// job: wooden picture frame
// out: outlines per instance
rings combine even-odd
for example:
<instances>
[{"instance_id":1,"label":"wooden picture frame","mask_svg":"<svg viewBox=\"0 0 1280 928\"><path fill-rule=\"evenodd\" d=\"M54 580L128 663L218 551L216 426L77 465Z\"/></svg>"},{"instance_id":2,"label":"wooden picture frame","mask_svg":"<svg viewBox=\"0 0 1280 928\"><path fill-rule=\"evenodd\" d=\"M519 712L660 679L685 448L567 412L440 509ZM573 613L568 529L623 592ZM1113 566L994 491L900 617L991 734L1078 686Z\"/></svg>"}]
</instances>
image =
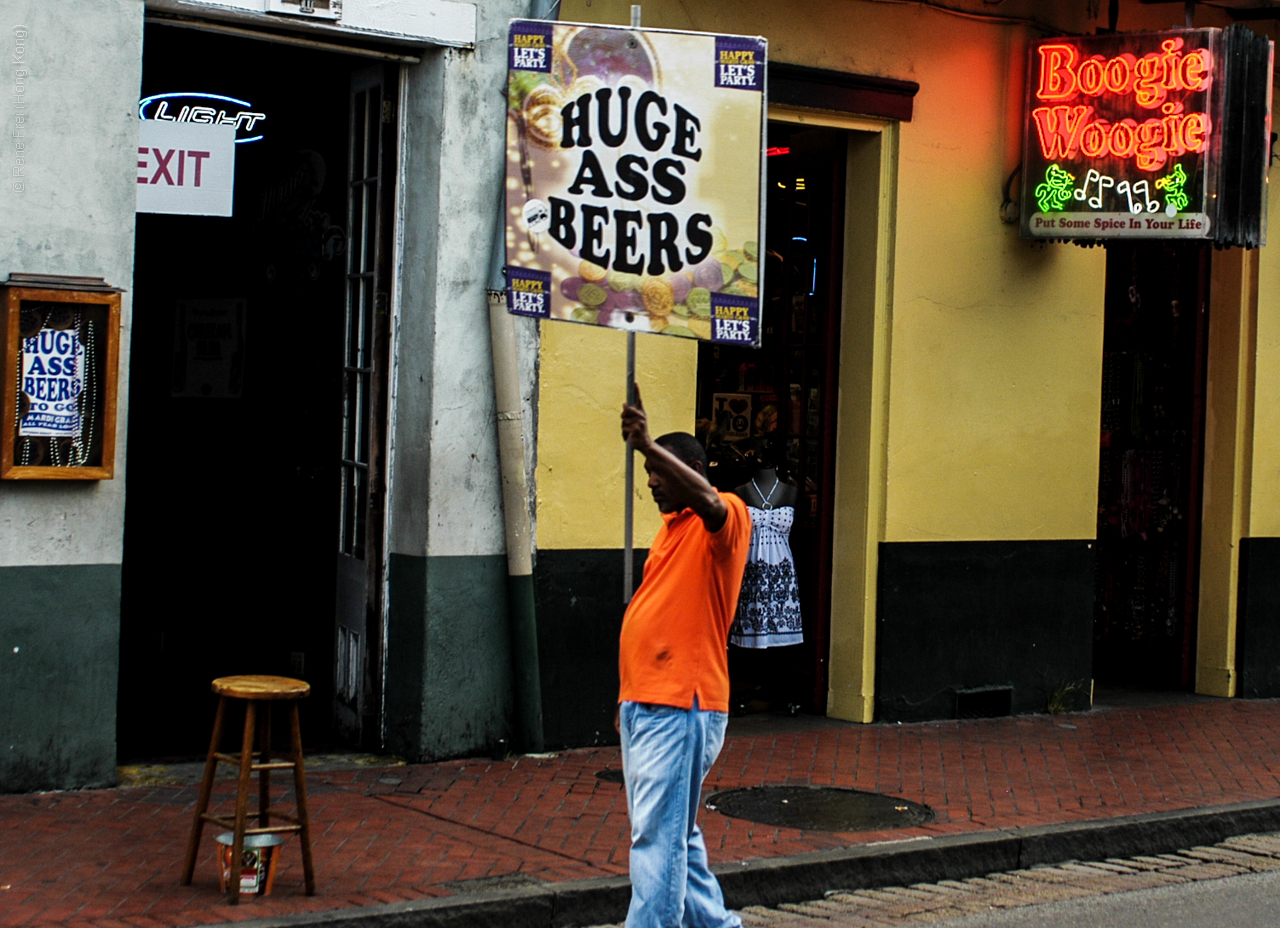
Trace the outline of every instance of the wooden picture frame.
<instances>
[{"instance_id":1,"label":"wooden picture frame","mask_svg":"<svg viewBox=\"0 0 1280 928\"><path fill-rule=\"evenodd\" d=\"M105 480L114 476L121 300L121 291L96 278L13 273L6 283L0 318L0 467L0 480Z\"/></svg>"}]
</instances>

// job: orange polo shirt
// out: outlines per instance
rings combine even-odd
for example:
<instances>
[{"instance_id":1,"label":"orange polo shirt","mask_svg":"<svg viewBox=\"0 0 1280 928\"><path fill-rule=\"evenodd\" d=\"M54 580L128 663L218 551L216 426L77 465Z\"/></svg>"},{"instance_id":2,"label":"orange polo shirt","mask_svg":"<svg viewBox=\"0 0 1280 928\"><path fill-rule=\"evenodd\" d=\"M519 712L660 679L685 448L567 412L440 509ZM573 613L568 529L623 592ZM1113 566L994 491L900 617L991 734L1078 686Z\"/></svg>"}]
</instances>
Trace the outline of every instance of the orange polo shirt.
<instances>
[{"instance_id":1,"label":"orange polo shirt","mask_svg":"<svg viewBox=\"0 0 1280 928\"><path fill-rule=\"evenodd\" d=\"M666 515L645 562L643 580L627 610L622 625L619 650L620 700L692 708L696 694L700 709L727 712L729 701L727 638L735 613L751 535L751 522L745 503L734 494L718 493L728 508L727 520L717 533L710 533L691 508Z\"/></svg>"}]
</instances>

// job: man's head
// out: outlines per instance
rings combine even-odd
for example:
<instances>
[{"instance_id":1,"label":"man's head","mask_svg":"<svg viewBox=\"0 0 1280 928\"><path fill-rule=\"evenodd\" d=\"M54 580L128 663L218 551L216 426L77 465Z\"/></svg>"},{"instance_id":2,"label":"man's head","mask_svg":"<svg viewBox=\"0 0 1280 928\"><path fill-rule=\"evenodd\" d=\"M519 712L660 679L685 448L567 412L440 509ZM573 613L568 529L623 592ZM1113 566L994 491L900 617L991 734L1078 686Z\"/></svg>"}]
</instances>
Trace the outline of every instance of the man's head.
<instances>
[{"instance_id":1,"label":"man's head","mask_svg":"<svg viewBox=\"0 0 1280 928\"><path fill-rule=\"evenodd\" d=\"M693 435L682 432L673 432L662 435L653 442L662 447L703 477L707 476L709 465L705 450L700 442ZM661 513L677 512L681 508L669 495L660 475L654 472L646 465L648 475L648 485Z\"/></svg>"}]
</instances>

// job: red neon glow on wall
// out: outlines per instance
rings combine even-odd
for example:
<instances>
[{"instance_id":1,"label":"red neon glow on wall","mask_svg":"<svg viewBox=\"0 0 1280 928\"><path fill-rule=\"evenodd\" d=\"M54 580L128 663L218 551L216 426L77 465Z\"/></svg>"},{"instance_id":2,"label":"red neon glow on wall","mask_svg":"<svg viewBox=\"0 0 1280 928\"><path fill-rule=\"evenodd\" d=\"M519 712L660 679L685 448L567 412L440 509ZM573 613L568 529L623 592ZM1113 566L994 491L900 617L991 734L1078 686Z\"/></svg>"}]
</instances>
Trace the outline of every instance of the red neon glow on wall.
<instances>
[{"instance_id":1,"label":"red neon glow on wall","mask_svg":"<svg viewBox=\"0 0 1280 928\"><path fill-rule=\"evenodd\" d=\"M1138 170L1159 171L1171 157L1208 150L1212 127L1207 112L1184 112L1185 103L1169 100L1171 92L1183 95L1207 91L1212 82L1213 57L1208 49L1199 49L1183 54L1184 39L1174 37L1161 42L1161 50L1140 57L1127 53L1108 59L1099 54L1082 60L1078 47L1067 42L1045 44L1038 48L1040 71L1035 99L1052 105L1036 107L1032 113L1042 153L1047 160L1070 160L1082 155L1089 158L1114 157L1133 160ZM1114 107L1116 98L1129 96L1143 110L1159 109L1161 114L1140 121L1130 118L1112 121L1095 116L1095 107L1084 101L1066 105L1082 97L1106 100Z\"/></svg>"}]
</instances>

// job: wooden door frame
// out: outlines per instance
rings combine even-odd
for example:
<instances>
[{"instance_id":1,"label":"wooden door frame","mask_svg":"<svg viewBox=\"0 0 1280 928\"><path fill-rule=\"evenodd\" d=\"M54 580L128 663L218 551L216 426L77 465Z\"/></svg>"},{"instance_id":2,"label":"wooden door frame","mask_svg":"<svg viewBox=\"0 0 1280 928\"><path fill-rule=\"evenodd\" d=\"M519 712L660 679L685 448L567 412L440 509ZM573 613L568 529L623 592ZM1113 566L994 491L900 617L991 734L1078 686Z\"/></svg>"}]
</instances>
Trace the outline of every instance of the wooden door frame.
<instances>
[{"instance_id":1,"label":"wooden door frame","mask_svg":"<svg viewBox=\"0 0 1280 928\"><path fill-rule=\"evenodd\" d=\"M879 544L885 537L889 378L892 312L893 247L896 219L899 125L898 121L772 105L769 120L847 130L849 138L846 172L839 335L839 399L835 410L832 503L830 608L826 704L828 717L861 722L873 722L875 699L876 615Z\"/></svg>"},{"instance_id":2,"label":"wooden door frame","mask_svg":"<svg viewBox=\"0 0 1280 928\"><path fill-rule=\"evenodd\" d=\"M371 431L368 452L368 497L365 513L363 562L365 601L360 689L356 722L361 747L376 748L383 742L383 705L385 678L385 615L387 462L392 328L391 321L392 295L397 267L396 211L400 139L401 87L399 68L390 64L376 64L353 70L348 112L348 241L355 215L352 196L355 107L352 102L354 95L379 86L377 116L379 131L377 210L373 261L374 299L370 344L372 375L369 380L368 427ZM344 325L349 324L351 279L349 263L344 301ZM334 714L339 730L347 727L338 718L348 708L335 691ZM344 335L344 366L347 339ZM335 661L341 657L335 646Z\"/></svg>"}]
</instances>

